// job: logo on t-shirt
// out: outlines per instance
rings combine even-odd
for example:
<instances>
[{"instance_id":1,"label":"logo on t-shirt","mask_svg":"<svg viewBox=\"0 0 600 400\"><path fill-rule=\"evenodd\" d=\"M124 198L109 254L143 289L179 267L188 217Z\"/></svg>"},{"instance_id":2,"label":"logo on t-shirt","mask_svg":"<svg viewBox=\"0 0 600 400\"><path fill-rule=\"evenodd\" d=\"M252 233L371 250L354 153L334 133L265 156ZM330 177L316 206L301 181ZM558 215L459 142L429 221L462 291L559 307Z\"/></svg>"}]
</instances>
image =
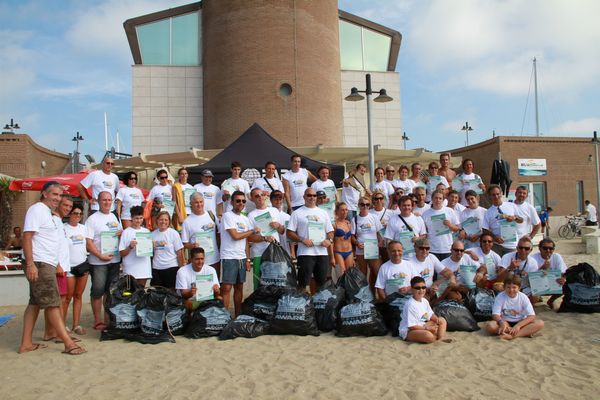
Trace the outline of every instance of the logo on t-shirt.
<instances>
[{"instance_id":1,"label":"logo on t-shirt","mask_svg":"<svg viewBox=\"0 0 600 400\"><path fill-rule=\"evenodd\" d=\"M429 268L425 268L420 272L420 276L424 279L428 279L430 276L430 272Z\"/></svg>"},{"instance_id":2,"label":"logo on t-shirt","mask_svg":"<svg viewBox=\"0 0 600 400\"><path fill-rule=\"evenodd\" d=\"M306 217L308 221L317 222L321 221L320 220L319 216L317 215L307 215Z\"/></svg>"},{"instance_id":3,"label":"logo on t-shirt","mask_svg":"<svg viewBox=\"0 0 600 400\"><path fill-rule=\"evenodd\" d=\"M215 226L215 224L214 223L211 223L201 226L201 229L204 231L210 231L214 230Z\"/></svg>"},{"instance_id":4,"label":"logo on t-shirt","mask_svg":"<svg viewBox=\"0 0 600 400\"><path fill-rule=\"evenodd\" d=\"M83 244L85 239L83 235L74 235L70 237L71 240L73 245L78 245Z\"/></svg>"},{"instance_id":5,"label":"logo on t-shirt","mask_svg":"<svg viewBox=\"0 0 600 400\"><path fill-rule=\"evenodd\" d=\"M372 227L373 226L369 223L364 223L359 225L359 228L364 231L370 231Z\"/></svg>"},{"instance_id":6,"label":"logo on t-shirt","mask_svg":"<svg viewBox=\"0 0 600 400\"><path fill-rule=\"evenodd\" d=\"M106 225L109 230L118 230L118 226L119 227L117 222L107 222Z\"/></svg>"},{"instance_id":7,"label":"logo on t-shirt","mask_svg":"<svg viewBox=\"0 0 600 400\"><path fill-rule=\"evenodd\" d=\"M132 193L128 196L131 198L134 199L138 199L141 197L136 193Z\"/></svg>"},{"instance_id":8,"label":"logo on t-shirt","mask_svg":"<svg viewBox=\"0 0 600 400\"><path fill-rule=\"evenodd\" d=\"M164 240L160 240L162 241L156 241L156 249L159 250L165 249L165 248L168 244L168 242Z\"/></svg>"},{"instance_id":9,"label":"logo on t-shirt","mask_svg":"<svg viewBox=\"0 0 600 400\"><path fill-rule=\"evenodd\" d=\"M305 181L301 179L297 179L297 180L292 181L295 186L299 187L304 185Z\"/></svg>"},{"instance_id":10,"label":"logo on t-shirt","mask_svg":"<svg viewBox=\"0 0 600 400\"><path fill-rule=\"evenodd\" d=\"M420 317L420 321L423 322L427 322L429 320L429 316L427 312L426 312Z\"/></svg>"},{"instance_id":11,"label":"logo on t-shirt","mask_svg":"<svg viewBox=\"0 0 600 400\"><path fill-rule=\"evenodd\" d=\"M248 230L246 225L244 223L240 222L236 222L237 231L240 232L244 232Z\"/></svg>"},{"instance_id":12,"label":"logo on t-shirt","mask_svg":"<svg viewBox=\"0 0 600 400\"><path fill-rule=\"evenodd\" d=\"M507 308L506 308L502 310L502 314L505 316L518 316L518 311L513 309Z\"/></svg>"},{"instance_id":13,"label":"logo on t-shirt","mask_svg":"<svg viewBox=\"0 0 600 400\"><path fill-rule=\"evenodd\" d=\"M113 182L111 181L104 181L102 182L104 186L104 187L108 188L112 188L113 184Z\"/></svg>"},{"instance_id":14,"label":"logo on t-shirt","mask_svg":"<svg viewBox=\"0 0 600 400\"><path fill-rule=\"evenodd\" d=\"M210 192L202 192L203 197L206 199L212 199L214 197L214 193Z\"/></svg>"}]
</instances>

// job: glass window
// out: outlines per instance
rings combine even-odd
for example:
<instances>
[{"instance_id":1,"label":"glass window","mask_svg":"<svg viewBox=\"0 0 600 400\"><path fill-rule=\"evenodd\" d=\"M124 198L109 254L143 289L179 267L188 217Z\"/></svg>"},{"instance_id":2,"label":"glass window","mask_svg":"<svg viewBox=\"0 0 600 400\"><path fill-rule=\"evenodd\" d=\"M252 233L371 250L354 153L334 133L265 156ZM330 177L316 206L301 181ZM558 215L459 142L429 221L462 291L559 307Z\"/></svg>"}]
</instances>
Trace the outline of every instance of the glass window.
<instances>
[{"instance_id":1,"label":"glass window","mask_svg":"<svg viewBox=\"0 0 600 400\"><path fill-rule=\"evenodd\" d=\"M531 183L530 196L533 195L533 204L535 208L538 212L547 207L546 200L546 194L545 183Z\"/></svg>"},{"instance_id":2,"label":"glass window","mask_svg":"<svg viewBox=\"0 0 600 400\"><path fill-rule=\"evenodd\" d=\"M340 49L341 69L348 70L363 70L362 49L362 40L361 27L341 20L339 21L340 35Z\"/></svg>"},{"instance_id":3,"label":"glass window","mask_svg":"<svg viewBox=\"0 0 600 400\"><path fill-rule=\"evenodd\" d=\"M176 65L199 65L198 26L198 13L193 13L172 18L171 36L172 48L172 55L171 64Z\"/></svg>"},{"instance_id":4,"label":"glass window","mask_svg":"<svg viewBox=\"0 0 600 400\"><path fill-rule=\"evenodd\" d=\"M583 200L584 193L583 189L584 189L583 185L583 181L576 181L576 191L577 211L580 212L580 213L584 211L584 198Z\"/></svg>"},{"instance_id":5,"label":"glass window","mask_svg":"<svg viewBox=\"0 0 600 400\"><path fill-rule=\"evenodd\" d=\"M165 65L170 64L170 23L169 19L167 19L136 27L142 60L142 64Z\"/></svg>"},{"instance_id":6,"label":"glass window","mask_svg":"<svg viewBox=\"0 0 600 400\"><path fill-rule=\"evenodd\" d=\"M387 71L391 42L391 37L364 28L362 29L363 35L363 58L364 70L369 71Z\"/></svg>"},{"instance_id":7,"label":"glass window","mask_svg":"<svg viewBox=\"0 0 600 400\"><path fill-rule=\"evenodd\" d=\"M357 25L341 20L339 21L340 51L341 69L346 70L375 71L387 71L388 64L391 45L391 37Z\"/></svg>"}]
</instances>

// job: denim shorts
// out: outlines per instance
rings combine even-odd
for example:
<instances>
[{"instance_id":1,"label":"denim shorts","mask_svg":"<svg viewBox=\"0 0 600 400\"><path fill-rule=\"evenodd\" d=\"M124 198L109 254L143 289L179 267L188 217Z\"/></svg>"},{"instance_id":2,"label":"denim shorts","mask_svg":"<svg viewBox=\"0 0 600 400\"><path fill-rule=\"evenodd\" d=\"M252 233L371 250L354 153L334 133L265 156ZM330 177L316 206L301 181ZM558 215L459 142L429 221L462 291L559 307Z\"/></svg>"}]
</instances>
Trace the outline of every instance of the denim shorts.
<instances>
[{"instance_id":1,"label":"denim shorts","mask_svg":"<svg viewBox=\"0 0 600 400\"><path fill-rule=\"evenodd\" d=\"M221 259L221 283L230 284L235 284L244 283L246 280L246 259Z\"/></svg>"},{"instance_id":2,"label":"denim shorts","mask_svg":"<svg viewBox=\"0 0 600 400\"><path fill-rule=\"evenodd\" d=\"M94 299L100 298L104 295L109 293L110 285L113 280L118 276L120 269L120 263L110 263L112 264L100 265L94 265L90 264L91 288L90 296Z\"/></svg>"}]
</instances>

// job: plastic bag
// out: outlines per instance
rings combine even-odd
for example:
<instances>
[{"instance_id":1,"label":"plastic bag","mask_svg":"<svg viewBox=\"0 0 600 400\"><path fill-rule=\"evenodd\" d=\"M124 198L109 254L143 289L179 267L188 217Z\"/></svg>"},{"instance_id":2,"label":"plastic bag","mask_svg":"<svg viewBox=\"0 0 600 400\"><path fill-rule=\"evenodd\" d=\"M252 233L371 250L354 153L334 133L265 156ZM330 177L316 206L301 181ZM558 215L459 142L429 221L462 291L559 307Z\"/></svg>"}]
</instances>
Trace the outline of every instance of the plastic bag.
<instances>
[{"instance_id":1,"label":"plastic bag","mask_svg":"<svg viewBox=\"0 0 600 400\"><path fill-rule=\"evenodd\" d=\"M386 297L383 302L376 304L377 309L381 313L383 320L387 327L392 333L393 338L399 336L399 327L401 320L402 311L406 302L411 298L411 294L402 294L398 292L395 292Z\"/></svg>"},{"instance_id":2,"label":"plastic bag","mask_svg":"<svg viewBox=\"0 0 600 400\"><path fill-rule=\"evenodd\" d=\"M168 329L172 335L183 335L189 322L188 312L185 308L183 298L177 294L174 290L168 289L165 300L165 319Z\"/></svg>"},{"instance_id":3,"label":"plastic bag","mask_svg":"<svg viewBox=\"0 0 600 400\"><path fill-rule=\"evenodd\" d=\"M266 286L261 286L245 299L242 305L242 314L253 316L260 319L269 320L274 316L278 301L283 294L293 292L295 289L288 288L271 285Z\"/></svg>"},{"instance_id":4,"label":"plastic bag","mask_svg":"<svg viewBox=\"0 0 600 400\"><path fill-rule=\"evenodd\" d=\"M482 288L474 288L469 291L466 297L465 304L477 322L478 321L487 321L492 319L492 310L495 299L495 295L493 290Z\"/></svg>"},{"instance_id":5,"label":"plastic bag","mask_svg":"<svg viewBox=\"0 0 600 400\"><path fill-rule=\"evenodd\" d=\"M290 334L304 336L308 335L319 336L320 332L317 325L315 317L315 310L310 296L304 293L297 292L283 294L278 301L276 310L272 320L270 321L271 325L271 333L276 334Z\"/></svg>"},{"instance_id":6,"label":"plastic bag","mask_svg":"<svg viewBox=\"0 0 600 400\"><path fill-rule=\"evenodd\" d=\"M344 289L340 287L336 287L331 281L327 281L313 296L312 298L315 310L317 326L321 332L328 332L334 330L337 325L337 315L340 309L344 304Z\"/></svg>"},{"instance_id":7,"label":"plastic bag","mask_svg":"<svg viewBox=\"0 0 600 400\"><path fill-rule=\"evenodd\" d=\"M469 332L478 331L480 328L468 309L462 304L453 300L447 300L441 302L433 308L433 310L436 316L445 318L447 322L447 331L462 331Z\"/></svg>"},{"instance_id":8,"label":"plastic bag","mask_svg":"<svg viewBox=\"0 0 600 400\"><path fill-rule=\"evenodd\" d=\"M376 308L372 303L364 302L356 302L342 307L339 314L337 331L336 336L383 336L387 334L387 328Z\"/></svg>"},{"instance_id":9,"label":"plastic bag","mask_svg":"<svg viewBox=\"0 0 600 400\"><path fill-rule=\"evenodd\" d=\"M270 285L293 288L297 288L298 283L296 270L292 263L290 256L278 242L274 241L266 248L262 255L260 269L261 273L260 280L260 286L266 286Z\"/></svg>"},{"instance_id":10,"label":"plastic bag","mask_svg":"<svg viewBox=\"0 0 600 400\"><path fill-rule=\"evenodd\" d=\"M369 302L373 301L373 296L370 290L366 276L356 267L352 267L347 269L345 273L338 279L337 286L342 287L345 291L346 301L347 303L358 302Z\"/></svg>"},{"instance_id":11,"label":"plastic bag","mask_svg":"<svg viewBox=\"0 0 600 400\"><path fill-rule=\"evenodd\" d=\"M226 310L223 304L220 300L211 300L201 303L199 306L194 312L192 316L191 321L185 333L185 337L194 339L219 335L224 328L231 320L231 316L228 310Z\"/></svg>"},{"instance_id":12,"label":"plastic bag","mask_svg":"<svg viewBox=\"0 0 600 400\"><path fill-rule=\"evenodd\" d=\"M581 263L567 269L565 276L567 281L563 287L563 300L558 311L563 312L595 313L600 311L600 276L593 266L587 263Z\"/></svg>"},{"instance_id":13,"label":"plastic bag","mask_svg":"<svg viewBox=\"0 0 600 400\"><path fill-rule=\"evenodd\" d=\"M131 331L137 331L140 327L140 323L136 311L136 304L140 297L134 295L138 291L143 289L131 275L124 275L113 280L110 286L109 293L105 298L104 307L109 316L109 324L107 328L114 334Z\"/></svg>"},{"instance_id":14,"label":"plastic bag","mask_svg":"<svg viewBox=\"0 0 600 400\"><path fill-rule=\"evenodd\" d=\"M223 329L219 335L219 340L227 340L239 337L249 338L253 338L264 335L269 333L270 326L269 322L247 315L239 315L235 320L231 320Z\"/></svg>"}]
</instances>

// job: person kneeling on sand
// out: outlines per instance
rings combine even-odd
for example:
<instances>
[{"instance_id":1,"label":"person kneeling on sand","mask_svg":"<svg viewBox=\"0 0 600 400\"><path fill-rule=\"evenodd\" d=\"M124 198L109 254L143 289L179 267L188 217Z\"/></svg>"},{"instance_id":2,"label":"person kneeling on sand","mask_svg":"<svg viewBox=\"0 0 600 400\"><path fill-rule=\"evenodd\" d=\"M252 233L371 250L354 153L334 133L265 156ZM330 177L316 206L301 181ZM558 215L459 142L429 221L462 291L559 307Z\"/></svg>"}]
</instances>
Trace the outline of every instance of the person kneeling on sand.
<instances>
[{"instance_id":1,"label":"person kneeling on sand","mask_svg":"<svg viewBox=\"0 0 600 400\"><path fill-rule=\"evenodd\" d=\"M180 268L177 273L176 280L176 290L183 298L186 309L191 312L199 306L201 301L196 300L197 287L196 286L197 276L202 275L208 275L212 277L212 286L214 298L221 300L220 291L220 287L216 271L213 267L204 264L205 254L204 249L200 247L196 247L190 250L190 259L191 263Z\"/></svg>"},{"instance_id":2,"label":"person kneeling on sand","mask_svg":"<svg viewBox=\"0 0 600 400\"><path fill-rule=\"evenodd\" d=\"M447 324L445 319L434 314L425 296L427 287L423 278L419 276L414 276L410 282L412 293L412 298L408 300L404 306L399 331L400 337L404 340L411 342L426 343L431 343L440 340L446 342L450 342L453 340L446 336L446 332Z\"/></svg>"},{"instance_id":3,"label":"person kneeling on sand","mask_svg":"<svg viewBox=\"0 0 600 400\"><path fill-rule=\"evenodd\" d=\"M544 327L544 322L536 317L533 307L528 297L520 291L521 283L521 278L516 275L512 275L504 280L504 292L500 293L496 298L492 310L492 320L486 324L486 329L489 333L499 335L501 339L511 340L517 337L531 337Z\"/></svg>"}]
</instances>

